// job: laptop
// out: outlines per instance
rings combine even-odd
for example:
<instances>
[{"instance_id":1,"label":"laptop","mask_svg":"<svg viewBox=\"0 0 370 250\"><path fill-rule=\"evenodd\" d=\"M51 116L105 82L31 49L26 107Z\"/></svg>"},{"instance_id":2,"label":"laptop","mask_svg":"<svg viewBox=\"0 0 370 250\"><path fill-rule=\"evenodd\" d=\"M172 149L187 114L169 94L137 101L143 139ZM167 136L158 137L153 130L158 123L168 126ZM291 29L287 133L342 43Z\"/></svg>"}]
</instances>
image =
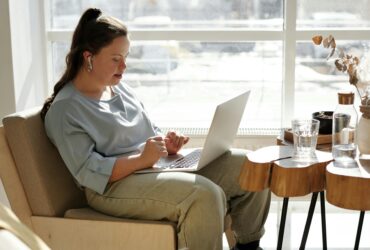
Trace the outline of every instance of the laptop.
<instances>
[{"instance_id":1,"label":"laptop","mask_svg":"<svg viewBox=\"0 0 370 250\"><path fill-rule=\"evenodd\" d=\"M199 170L217 158L230 149L240 124L250 93L250 91L247 91L224 102L218 105L216 108L211 125L204 144L203 148L182 149L175 155L170 155L162 158L151 168L144 169L134 172L137 173L169 172L180 171L186 171L191 172Z\"/></svg>"}]
</instances>

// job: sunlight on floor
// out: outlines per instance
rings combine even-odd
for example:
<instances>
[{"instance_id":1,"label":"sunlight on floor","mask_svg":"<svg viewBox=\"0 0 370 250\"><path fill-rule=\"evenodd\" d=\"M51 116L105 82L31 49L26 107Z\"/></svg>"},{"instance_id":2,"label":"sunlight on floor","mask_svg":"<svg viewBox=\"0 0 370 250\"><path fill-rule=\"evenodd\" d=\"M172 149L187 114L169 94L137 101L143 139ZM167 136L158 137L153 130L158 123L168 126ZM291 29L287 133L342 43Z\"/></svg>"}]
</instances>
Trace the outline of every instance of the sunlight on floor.
<instances>
[{"instance_id":1,"label":"sunlight on floor","mask_svg":"<svg viewBox=\"0 0 370 250\"><path fill-rule=\"evenodd\" d=\"M352 211L338 208L326 203L326 217L327 239L327 247L331 250L342 250L353 249L356 235L359 217L359 211ZM304 227L306 220L309 202L290 202L284 234L283 249L288 250L299 249ZM265 225L266 232L261 241L261 247L265 250L271 250L276 249L278 230L278 221L280 218L280 208L277 214L277 208L283 204L273 200L271 207L270 212ZM306 245L306 250L317 250L322 249L321 218L320 213L320 205L317 203ZM370 213L365 213L360 244L360 250L370 250L370 237L367 236L370 231ZM224 237L223 250L229 249L226 237Z\"/></svg>"}]
</instances>

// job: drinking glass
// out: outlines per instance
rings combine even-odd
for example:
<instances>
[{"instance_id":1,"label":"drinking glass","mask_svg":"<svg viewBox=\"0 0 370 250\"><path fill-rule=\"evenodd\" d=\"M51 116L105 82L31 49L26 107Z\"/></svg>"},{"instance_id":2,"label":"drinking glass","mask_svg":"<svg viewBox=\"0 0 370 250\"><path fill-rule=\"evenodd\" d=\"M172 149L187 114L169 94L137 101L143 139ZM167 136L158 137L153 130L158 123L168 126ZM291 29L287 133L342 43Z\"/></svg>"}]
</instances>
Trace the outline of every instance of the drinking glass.
<instances>
[{"instance_id":1,"label":"drinking glass","mask_svg":"<svg viewBox=\"0 0 370 250\"><path fill-rule=\"evenodd\" d=\"M317 142L319 127L320 121L315 119L309 119L305 120L299 119L295 119L297 120L292 120L292 130L294 143L293 158L305 160L315 158L315 153Z\"/></svg>"}]
</instances>

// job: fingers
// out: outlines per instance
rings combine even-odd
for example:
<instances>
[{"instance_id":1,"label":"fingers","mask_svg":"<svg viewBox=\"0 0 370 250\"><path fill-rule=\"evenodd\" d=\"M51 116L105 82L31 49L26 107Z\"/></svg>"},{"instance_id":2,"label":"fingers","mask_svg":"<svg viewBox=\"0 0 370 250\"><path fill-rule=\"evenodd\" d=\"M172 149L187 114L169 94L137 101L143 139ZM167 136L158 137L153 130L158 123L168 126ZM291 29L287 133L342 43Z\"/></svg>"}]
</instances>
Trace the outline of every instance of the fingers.
<instances>
[{"instance_id":1,"label":"fingers","mask_svg":"<svg viewBox=\"0 0 370 250\"><path fill-rule=\"evenodd\" d=\"M153 136L155 137L150 137L148 140L163 141L164 139L164 137L162 136Z\"/></svg>"},{"instance_id":2,"label":"fingers","mask_svg":"<svg viewBox=\"0 0 370 250\"><path fill-rule=\"evenodd\" d=\"M147 139L147 146L148 144L150 149L151 147L153 151L159 153L161 157L167 155L167 150L166 145L165 138L164 138L160 136L155 136L157 137L152 137Z\"/></svg>"},{"instance_id":3,"label":"fingers","mask_svg":"<svg viewBox=\"0 0 370 250\"><path fill-rule=\"evenodd\" d=\"M169 131L166 136L165 138L165 142L167 147L167 150L169 154L176 154L182 147L185 144L189 141L189 137L185 136L180 133L173 131Z\"/></svg>"},{"instance_id":4,"label":"fingers","mask_svg":"<svg viewBox=\"0 0 370 250\"><path fill-rule=\"evenodd\" d=\"M147 143L153 143L157 145L161 146L165 145L166 142L164 137L160 136L154 136L156 137L151 137L147 139Z\"/></svg>"},{"instance_id":5,"label":"fingers","mask_svg":"<svg viewBox=\"0 0 370 250\"><path fill-rule=\"evenodd\" d=\"M157 143L156 146L159 152L167 152L167 150L164 142L162 143Z\"/></svg>"},{"instance_id":6,"label":"fingers","mask_svg":"<svg viewBox=\"0 0 370 250\"><path fill-rule=\"evenodd\" d=\"M169 131L171 132L168 132L166 137L170 139L169 142L173 144L176 147L180 148L189 141L189 137L183 135L183 134L173 131Z\"/></svg>"},{"instance_id":7,"label":"fingers","mask_svg":"<svg viewBox=\"0 0 370 250\"><path fill-rule=\"evenodd\" d=\"M155 144L156 142L156 148L157 146L158 153L160 157L163 157L168 155L168 152L166 147L165 142L164 140L160 141L156 141Z\"/></svg>"},{"instance_id":8,"label":"fingers","mask_svg":"<svg viewBox=\"0 0 370 250\"><path fill-rule=\"evenodd\" d=\"M167 150L166 149L163 151L158 152L158 153L160 157L165 157L169 155L167 154L169 154Z\"/></svg>"},{"instance_id":9,"label":"fingers","mask_svg":"<svg viewBox=\"0 0 370 250\"><path fill-rule=\"evenodd\" d=\"M166 136L168 138L172 139L176 137L177 133L174 131L169 131Z\"/></svg>"},{"instance_id":10,"label":"fingers","mask_svg":"<svg viewBox=\"0 0 370 250\"><path fill-rule=\"evenodd\" d=\"M185 137L183 136L179 136L176 138L175 145L178 147L182 147L182 146L184 143Z\"/></svg>"},{"instance_id":11,"label":"fingers","mask_svg":"<svg viewBox=\"0 0 370 250\"><path fill-rule=\"evenodd\" d=\"M152 143L156 146L156 148L160 151L166 150L165 141L166 140L158 140L152 139Z\"/></svg>"}]
</instances>

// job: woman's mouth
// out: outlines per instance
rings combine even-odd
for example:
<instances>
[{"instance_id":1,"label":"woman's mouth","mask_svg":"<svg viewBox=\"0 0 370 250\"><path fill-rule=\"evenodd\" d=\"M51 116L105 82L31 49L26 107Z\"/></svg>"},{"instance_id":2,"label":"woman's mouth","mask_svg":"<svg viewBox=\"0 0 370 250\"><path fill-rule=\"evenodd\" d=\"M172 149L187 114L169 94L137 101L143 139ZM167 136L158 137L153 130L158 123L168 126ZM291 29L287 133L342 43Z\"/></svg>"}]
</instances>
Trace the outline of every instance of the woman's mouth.
<instances>
[{"instance_id":1,"label":"woman's mouth","mask_svg":"<svg viewBox=\"0 0 370 250\"><path fill-rule=\"evenodd\" d=\"M114 74L114 77L120 79L122 78L122 74Z\"/></svg>"}]
</instances>

